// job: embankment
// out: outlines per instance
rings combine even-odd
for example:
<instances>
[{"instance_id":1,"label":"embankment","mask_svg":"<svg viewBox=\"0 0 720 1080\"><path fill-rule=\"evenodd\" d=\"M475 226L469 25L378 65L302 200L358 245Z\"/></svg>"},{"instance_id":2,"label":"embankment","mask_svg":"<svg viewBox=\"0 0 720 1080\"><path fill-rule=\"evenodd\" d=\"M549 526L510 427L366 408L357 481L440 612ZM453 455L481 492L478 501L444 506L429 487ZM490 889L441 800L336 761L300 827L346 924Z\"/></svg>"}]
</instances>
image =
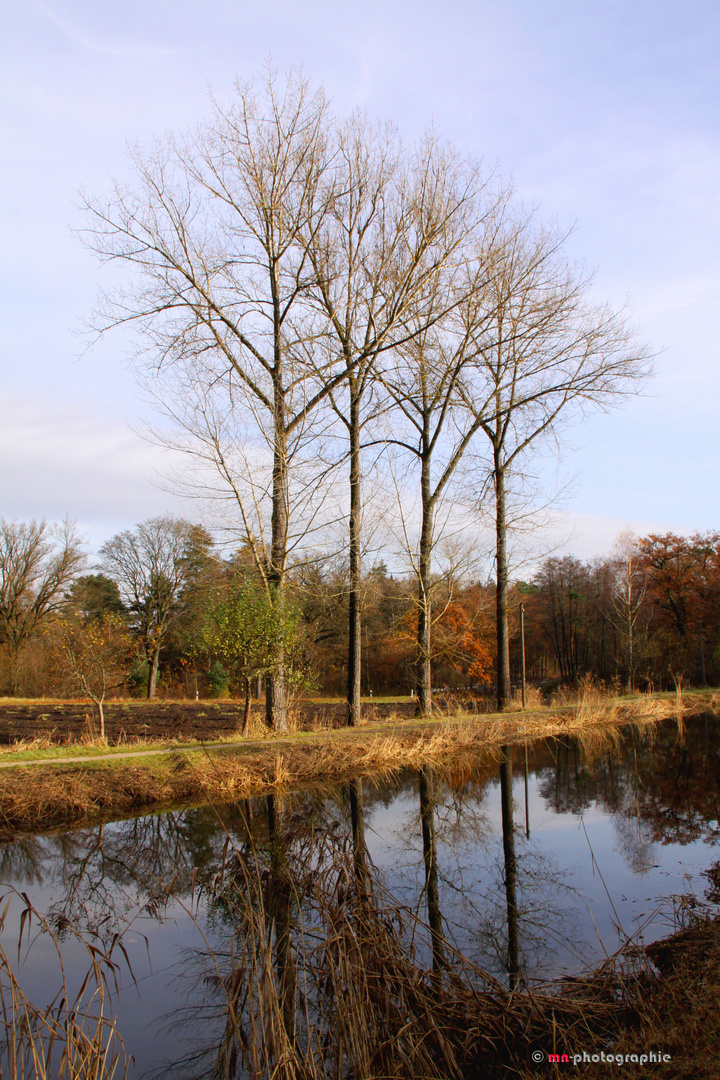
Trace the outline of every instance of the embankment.
<instances>
[{"instance_id":1,"label":"embankment","mask_svg":"<svg viewBox=\"0 0 720 1080\"><path fill-rule=\"evenodd\" d=\"M681 725L684 717L706 713L716 702L707 695L695 694L679 699L653 697L585 702L561 710L414 721L388 721L380 725L248 740L231 744L219 742L188 748L167 745L149 750L143 742L102 758L96 750L80 761L66 762L45 749L42 760L12 762L12 751L4 752L0 772L0 836L72 825L168 807L231 801L294 786L341 782L355 776L425 765L441 768L469 767L482 755L501 757L501 747L541 738L563 736L581 737L588 751L619 738L623 724L649 725L673 717Z\"/></svg>"}]
</instances>

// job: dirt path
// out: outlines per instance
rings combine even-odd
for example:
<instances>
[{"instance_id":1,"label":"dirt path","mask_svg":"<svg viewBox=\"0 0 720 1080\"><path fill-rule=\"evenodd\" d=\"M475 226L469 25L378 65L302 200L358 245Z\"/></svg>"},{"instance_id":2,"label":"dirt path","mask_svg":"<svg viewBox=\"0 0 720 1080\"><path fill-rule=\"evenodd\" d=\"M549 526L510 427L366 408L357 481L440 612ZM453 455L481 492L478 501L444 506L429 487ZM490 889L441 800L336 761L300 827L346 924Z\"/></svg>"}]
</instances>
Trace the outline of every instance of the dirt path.
<instances>
[{"instance_id":1,"label":"dirt path","mask_svg":"<svg viewBox=\"0 0 720 1080\"><path fill-rule=\"evenodd\" d=\"M0 769L50 765L81 764L89 765L101 761L112 761L131 758L143 758L174 753L204 752L240 749L250 752L262 749L270 749L299 743L310 744L338 738L365 738L378 735L385 735L393 731L418 732L432 727L460 721L462 718L439 717L435 719L419 719L414 722L385 723L359 728L330 729L310 734L304 733L292 734L277 738L250 739L228 742L213 742L133 750L81 756L33 759L0 762Z\"/></svg>"},{"instance_id":2,"label":"dirt path","mask_svg":"<svg viewBox=\"0 0 720 1080\"><path fill-rule=\"evenodd\" d=\"M194 746L167 747L133 751L126 751L88 756L48 758L36 760L24 760L5 762L0 762L0 769L49 765L80 764L92 764L98 761L110 761L131 758L142 758L170 753L174 750L178 752L197 750L222 749L244 746L259 746L267 743L258 739L252 742L247 741L209 745L205 744Z\"/></svg>"}]
</instances>

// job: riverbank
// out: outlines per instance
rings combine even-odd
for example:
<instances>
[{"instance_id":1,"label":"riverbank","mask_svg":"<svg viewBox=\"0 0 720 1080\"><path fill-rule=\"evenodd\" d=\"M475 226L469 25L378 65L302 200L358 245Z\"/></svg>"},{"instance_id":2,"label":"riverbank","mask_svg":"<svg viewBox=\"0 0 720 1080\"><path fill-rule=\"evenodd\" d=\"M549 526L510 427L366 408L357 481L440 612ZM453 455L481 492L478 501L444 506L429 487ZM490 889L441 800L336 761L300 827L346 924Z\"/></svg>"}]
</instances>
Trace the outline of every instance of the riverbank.
<instances>
[{"instance_id":1,"label":"riverbank","mask_svg":"<svg viewBox=\"0 0 720 1080\"><path fill-rule=\"evenodd\" d=\"M208 802L226 802L296 786L341 782L352 777L407 767L470 767L480 752L501 757L501 747L546 737L581 736L588 746L597 741L617 739L624 724L649 725L671 717L679 721L717 708L717 695L707 692L617 699L588 694L577 706L476 716L465 714L428 720L389 719L351 729L337 728L279 736L268 733L243 740L137 742L111 748L97 744L64 746L16 744L3 750L0 773L0 836L92 822L116 816Z\"/></svg>"}]
</instances>

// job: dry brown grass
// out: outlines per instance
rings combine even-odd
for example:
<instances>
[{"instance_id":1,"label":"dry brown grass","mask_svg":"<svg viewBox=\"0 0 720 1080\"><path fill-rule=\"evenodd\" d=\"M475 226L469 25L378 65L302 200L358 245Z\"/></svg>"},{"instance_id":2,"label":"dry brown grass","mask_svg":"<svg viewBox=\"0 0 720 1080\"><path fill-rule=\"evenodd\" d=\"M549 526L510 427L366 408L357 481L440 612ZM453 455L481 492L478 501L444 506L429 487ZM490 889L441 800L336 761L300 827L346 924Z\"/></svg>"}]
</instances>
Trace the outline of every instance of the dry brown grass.
<instances>
[{"instance_id":1,"label":"dry brown grass","mask_svg":"<svg viewBox=\"0 0 720 1080\"><path fill-rule=\"evenodd\" d=\"M12 755L20 753L38 751L52 749L57 745L53 737L54 733L50 732L31 738L24 738L18 739L9 744L0 745L0 755Z\"/></svg>"},{"instance_id":2,"label":"dry brown grass","mask_svg":"<svg viewBox=\"0 0 720 1080\"><path fill-rule=\"evenodd\" d=\"M590 1038L587 1033L555 1022L539 1046L545 1053L568 1053L573 1076L594 1080L613 1074L643 1080L650 1075L673 1080L684 1077L694 1080L718 1080L720 1056L720 919L701 918L685 929L644 949L629 947L588 976L567 983L562 997L573 999L580 1006L588 993L596 1000L623 1006L607 1013L605 1025ZM604 1053L623 1056L623 1064L596 1062L572 1064L573 1055L584 1053L591 1055ZM641 1054L669 1055L670 1061L640 1061ZM520 1070L517 1074L525 1080L537 1078L540 1068ZM560 1075L567 1070L562 1067L551 1075ZM547 1076L547 1060L541 1068Z\"/></svg>"},{"instance_id":3,"label":"dry brown grass","mask_svg":"<svg viewBox=\"0 0 720 1080\"><path fill-rule=\"evenodd\" d=\"M46 939L54 944L60 970L60 987L52 1002L41 1008L28 999L4 949L0 945L0 1026L2 1030L0 1053L0 1076L9 1080L108 1080L114 1077L126 1077L129 1065L114 1019L107 1015L110 1002L108 979L114 979L118 969L113 958L66 927L87 950L88 968L77 992L70 992L62 960L58 939L45 919L31 906L26 897L13 893L0 899L5 905L0 924L1 931L12 903L23 903L18 955L25 931L30 934L33 922Z\"/></svg>"},{"instance_id":4,"label":"dry brown grass","mask_svg":"<svg viewBox=\"0 0 720 1080\"><path fill-rule=\"evenodd\" d=\"M119 760L78 765L19 766L0 771L0 819L6 835L15 830L32 830L146 808L212 801L226 801L290 787L345 780L349 777L424 765L470 767L481 753L498 756L500 747L535 739L562 736L580 737L588 749L617 739L623 724L647 726L672 717L681 725L683 717L707 711L707 697L685 694L680 707L675 698L588 699L578 707L540 713L512 713L442 722L390 721L380 729L366 726L281 739L262 728L262 736L236 749L224 749L221 741L198 751L166 746L167 753L135 762Z\"/></svg>"},{"instance_id":5,"label":"dry brown grass","mask_svg":"<svg viewBox=\"0 0 720 1080\"><path fill-rule=\"evenodd\" d=\"M446 945L446 965L441 973L428 970L412 944L431 934L419 918L380 889L368 863L360 886L350 854L341 852L289 880L285 864L276 864L269 877L247 850L235 851L223 877L213 879L235 929L232 946L223 958L211 956L212 982L225 1016L223 1039L208 1050L216 1076L227 1076L230 1063L242 1064L248 1076L286 1080L324 1080L331 1076L433 1080L526 1079L563 1073L548 1067L547 1054L607 1053L629 1055L650 1051L672 1054L673 1065L653 1065L651 1075L668 1078L688 1075L703 1080L717 1078L718 978L720 971L720 924L711 922L645 951L630 946L589 975L538 991L510 990ZM607 1075L608 1064L578 1065L572 1075L593 1078ZM626 1061L621 1074L637 1078L650 1075L645 1063ZM533 1051L546 1057L537 1068L529 1067Z\"/></svg>"}]
</instances>

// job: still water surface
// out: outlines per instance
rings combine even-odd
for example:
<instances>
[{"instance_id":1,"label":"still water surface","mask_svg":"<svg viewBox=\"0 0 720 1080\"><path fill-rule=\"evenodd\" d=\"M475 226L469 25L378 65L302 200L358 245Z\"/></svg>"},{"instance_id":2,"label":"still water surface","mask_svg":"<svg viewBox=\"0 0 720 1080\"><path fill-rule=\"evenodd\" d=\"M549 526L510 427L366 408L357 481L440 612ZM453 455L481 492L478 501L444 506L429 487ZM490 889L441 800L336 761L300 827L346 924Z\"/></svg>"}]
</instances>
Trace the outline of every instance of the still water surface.
<instances>
[{"instance_id":1,"label":"still water surface","mask_svg":"<svg viewBox=\"0 0 720 1080\"><path fill-rule=\"evenodd\" d=\"M47 916L60 937L66 970L84 972L88 956L67 925L106 943L120 930L135 978L121 965L121 990L114 1004L126 1050L135 1057L134 1076L167 1066L172 1076L183 1074L178 1064L202 1042L210 1046L222 1019L204 1006L214 977L209 952L228 954L234 929L220 883L235 852L252 850L270 896L273 886L271 849L305 883L341 856L362 853L364 870L377 895L388 896L406 912L407 939L422 964L433 964L433 944L451 957L455 949L504 982L514 964L508 952L508 836L514 842L519 980L530 985L579 972L615 951L632 934L645 944L670 932L690 906L706 904L713 890L708 875L719 858L720 734L716 717L689 722L681 735L673 724L645 732L628 731L619 747L584 747L573 741L544 740L528 746L526 776L524 748L513 749L513 823L503 831L499 766L490 756L472 767L438 774L403 771L383 780L370 779L330 791L310 791L218 808L188 809L5 843L0 849L0 881L27 894L36 909ZM57 992L54 944L41 932L22 954L21 979L31 1000L44 1005ZM9 955L17 942L21 904L14 904L7 918L2 941ZM302 884L288 907L296 924L303 916Z\"/></svg>"}]
</instances>

